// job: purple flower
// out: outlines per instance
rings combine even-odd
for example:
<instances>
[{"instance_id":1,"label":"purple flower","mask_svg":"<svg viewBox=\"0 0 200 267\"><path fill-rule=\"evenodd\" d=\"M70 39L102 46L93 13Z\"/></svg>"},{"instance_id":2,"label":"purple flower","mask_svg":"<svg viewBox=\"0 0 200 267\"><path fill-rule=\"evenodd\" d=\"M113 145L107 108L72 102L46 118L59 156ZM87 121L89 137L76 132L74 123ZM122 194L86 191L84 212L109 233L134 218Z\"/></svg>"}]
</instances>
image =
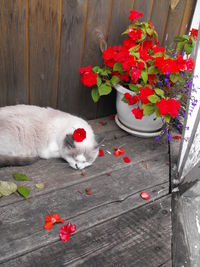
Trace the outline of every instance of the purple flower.
<instances>
[{"instance_id":1,"label":"purple flower","mask_svg":"<svg viewBox=\"0 0 200 267\"><path fill-rule=\"evenodd\" d=\"M183 117L185 117L185 112L183 110L182 113Z\"/></svg>"},{"instance_id":2,"label":"purple flower","mask_svg":"<svg viewBox=\"0 0 200 267\"><path fill-rule=\"evenodd\" d=\"M170 143L172 140L172 138L170 134L168 132L167 137Z\"/></svg>"},{"instance_id":3,"label":"purple flower","mask_svg":"<svg viewBox=\"0 0 200 267\"><path fill-rule=\"evenodd\" d=\"M181 73L181 77L184 78L185 74L183 73Z\"/></svg>"},{"instance_id":4,"label":"purple flower","mask_svg":"<svg viewBox=\"0 0 200 267\"><path fill-rule=\"evenodd\" d=\"M160 141L159 140L159 136L156 136L155 139L156 142Z\"/></svg>"},{"instance_id":5,"label":"purple flower","mask_svg":"<svg viewBox=\"0 0 200 267\"><path fill-rule=\"evenodd\" d=\"M180 129L180 124L177 124L177 128Z\"/></svg>"}]
</instances>

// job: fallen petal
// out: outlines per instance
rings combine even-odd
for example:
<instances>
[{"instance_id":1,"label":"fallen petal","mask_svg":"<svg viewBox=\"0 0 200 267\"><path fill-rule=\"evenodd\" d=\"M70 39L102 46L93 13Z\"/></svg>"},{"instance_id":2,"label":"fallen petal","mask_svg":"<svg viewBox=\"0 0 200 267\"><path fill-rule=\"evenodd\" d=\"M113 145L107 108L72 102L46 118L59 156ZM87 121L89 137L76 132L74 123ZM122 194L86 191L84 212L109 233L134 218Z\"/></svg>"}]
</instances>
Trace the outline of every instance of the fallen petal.
<instances>
[{"instance_id":1,"label":"fallen petal","mask_svg":"<svg viewBox=\"0 0 200 267\"><path fill-rule=\"evenodd\" d=\"M129 157L124 157L123 159L125 163L130 163L131 161Z\"/></svg>"},{"instance_id":2,"label":"fallen petal","mask_svg":"<svg viewBox=\"0 0 200 267\"><path fill-rule=\"evenodd\" d=\"M141 198L145 199L146 200L150 199L150 195L146 192L144 191L140 193Z\"/></svg>"}]
</instances>

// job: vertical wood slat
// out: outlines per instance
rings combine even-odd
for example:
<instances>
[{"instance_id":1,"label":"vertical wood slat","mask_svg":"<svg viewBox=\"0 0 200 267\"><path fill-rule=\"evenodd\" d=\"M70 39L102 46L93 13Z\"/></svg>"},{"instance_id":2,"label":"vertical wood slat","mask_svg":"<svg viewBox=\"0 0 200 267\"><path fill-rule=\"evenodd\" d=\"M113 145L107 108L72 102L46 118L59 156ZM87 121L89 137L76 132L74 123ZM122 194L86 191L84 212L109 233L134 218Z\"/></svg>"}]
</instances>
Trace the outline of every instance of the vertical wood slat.
<instances>
[{"instance_id":1,"label":"vertical wood slat","mask_svg":"<svg viewBox=\"0 0 200 267\"><path fill-rule=\"evenodd\" d=\"M26 23L28 11L27 8L27 0L1 0L0 17L0 106L15 104L20 103L27 103L27 94L26 90L27 86L27 40Z\"/></svg>"},{"instance_id":2,"label":"vertical wood slat","mask_svg":"<svg viewBox=\"0 0 200 267\"><path fill-rule=\"evenodd\" d=\"M192 18L193 12L194 14L195 5L197 1L198 0L186 0L186 4L184 13L181 24L179 31L179 35L181 35L185 33L186 33L189 28L190 23Z\"/></svg>"},{"instance_id":3,"label":"vertical wood slat","mask_svg":"<svg viewBox=\"0 0 200 267\"><path fill-rule=\"evenodd\" d=\"M88 9L87 30L86 28L85 45L82 66L92 65L93 66L98 65L102 65L102 55L100 50L99 41L97 37L96 30L100 31L106 36L109 23L109 17L111 5L111 0L93 0L89 2ZM91 98L91 90L81 85L80 87L81 93L80 92L81 102L81 115L85 116L88 118L92 118L96 117L97 111L97 104L94 104Z\"/></svg>"},{"instance_id":4,"label":"vertical wood slat","mask_svg":"<svg viewBox=\"0 0 200 267\"><path fill-rule=\"evenodd\" d=\"M110 22L110 28L108 34L108 46L119 45L123 43L123 39L124 39L121 35L121 34L128 26L129 18L128 20L130 10L133 8L133 0L113 0L112 5L112 16ZM97 117L101 117L112 113L116 113L115 105L116 99L116 93L114 89L113 89L111 94L109 96L101 97L97 107Z\"/></svg>"},{"instance_id":5,"label":"vertical wood slat","mask_svg":"<svg viewBox=\"0 0 200 267\"><path fill-rule=\"evenodd\" d=\"M171 7L170 8L167 25L165 34L163 42L165 47L174 47L174 45L173 41L174 37L178 35L179 33L179 29L181 25L182 19L183 17L186 4L186 0L181 0L183 1L179 1L177 5L173 11Z\"/></svg>"},{"instance_id":6,"label":"vertical wood slat","mask_svg":"<svg viewBox=\"0 0 200 267\"><path fill-rule=\"evenodd\" d=\"M151 21L155 27L156 30L158 34L159 40L161 42L163 38L163 36L165 29L168 16L169 6L170 0L154 0L152 13L151 20Z\"/></svg>"},{"instance_id":7,"label":"vertical wood slat","mask_svg":"<svg viewBox=\"0 0 200 267\"><path fill-rule=\"evenodd\" d=\"M60 0L56 1L52 0L30 0L29 4L30 4L30 54L30 103L42 106L49 106L56 107L57 103L58 68L59 54L60 28L61 13L60 15L62 1Z\"/></svg>"},{"instance_id":8,"label":"vertical wood slat","mask_svg":"<svg viewBox=\"0 0 200 267\"><path fill-rule=\"evenodd\" d=\"M153 4L153 0L135 0L134 5L134 9L140 11L138 12L143 12L143 17L139 20L142 21L146 21L150 20L152 9Z\"/></svg>"},{"instance_id":9,"label":"vertical wood slat","mask_svg":"<svg viewBox=\"0 0 200 267\"><path fill-rule=\"evenodd\" d=\"M58 108L64 111L73 113L74 114L81 114L83 108L82 101L81 90L87 91L87 88L80 88L80 76L78 70L81 64L82 50L84 35L84 25L86 17L87 7L87 0L63 0L62 28L61 39L61 49L60 72L59 76L60 78L58 96Z\"/></svg>"}]
</instances>

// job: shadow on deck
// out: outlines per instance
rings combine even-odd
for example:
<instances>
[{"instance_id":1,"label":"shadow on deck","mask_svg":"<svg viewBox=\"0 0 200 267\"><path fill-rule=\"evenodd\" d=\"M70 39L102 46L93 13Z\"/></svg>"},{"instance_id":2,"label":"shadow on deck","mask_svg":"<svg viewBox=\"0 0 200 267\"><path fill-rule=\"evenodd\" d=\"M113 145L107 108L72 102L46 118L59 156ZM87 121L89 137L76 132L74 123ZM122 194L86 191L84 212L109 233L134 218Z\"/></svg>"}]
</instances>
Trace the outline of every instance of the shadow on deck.
<instances>
[{"instance_id":1,"label":"shadow on deck","mask_svg":"<svg viewBox=\"0 0 200 267\"><path fill-rule=\"evenodd\" d=\"M30 182L18 182L18 184L30 187L30 194L27 201L16 195L0 198L0 231L1 235L0 250L0 266L43 266L129 266L142 267L147 266L156 267L160 266L171 267L171 196L169 192L169 164L168 145L166 139L159 144L153 139L144 139L131 136L121 130L108 118L90 121L96 133L104 133L106 137L103 148L106 156L97 159L94 165L87 169L84 177L80 172L72 169L64 162L60 160L42 160L30 166L21 167L1 168L0 173L1 180L12 180L12 172L23 172L30 178ZM77 232L71 237L69 242L63 244L59 239L59 231L60 225L55 225L52 231L43 230L44 218L49 213L57 213L63 218L76 224ZM132 162L128 164L123 161L123 157L115 157L113 153L114 147L122 146ZM152 197L147 201L140 197L140 191L147 191ZM45 187L42 191L36 188L35 183L45 183ZM88 196L84 190L90 186L92 194ZM103 121L104 125L100 125L99 121Z\"/></svg>"}]
</instances>

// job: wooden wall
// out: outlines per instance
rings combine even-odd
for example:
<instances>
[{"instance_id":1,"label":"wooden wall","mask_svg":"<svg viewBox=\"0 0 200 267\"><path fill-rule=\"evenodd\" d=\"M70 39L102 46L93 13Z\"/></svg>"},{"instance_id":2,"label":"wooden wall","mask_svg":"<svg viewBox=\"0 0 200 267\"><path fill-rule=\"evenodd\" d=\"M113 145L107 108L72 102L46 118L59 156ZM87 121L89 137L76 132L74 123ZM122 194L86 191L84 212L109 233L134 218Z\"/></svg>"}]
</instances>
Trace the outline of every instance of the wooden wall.
<instances>
[{"instance_id":1,"label":"wooden wall","mask_svg":"<svg viewBox=\"0 0 200 267\"><path fill-rule=\"evenodd\" d=\"M96 30L102 31L109 45L120 44L121 40L120 34L128 25L129 10L133 8L143 12L145 20L150 20L154 23L159 34L161 43L168 45L172 42L173 36L186 31L193 13L196 0L0 0L0 106L24 103L53 107L85 117L89 119L107 115L115 112L115 91L108 97L102 98L98 104L94 104L90 96L90 90L81 85L78 70L79 66L101 64L102 62Z\"/></svg>"}]
</instances>

